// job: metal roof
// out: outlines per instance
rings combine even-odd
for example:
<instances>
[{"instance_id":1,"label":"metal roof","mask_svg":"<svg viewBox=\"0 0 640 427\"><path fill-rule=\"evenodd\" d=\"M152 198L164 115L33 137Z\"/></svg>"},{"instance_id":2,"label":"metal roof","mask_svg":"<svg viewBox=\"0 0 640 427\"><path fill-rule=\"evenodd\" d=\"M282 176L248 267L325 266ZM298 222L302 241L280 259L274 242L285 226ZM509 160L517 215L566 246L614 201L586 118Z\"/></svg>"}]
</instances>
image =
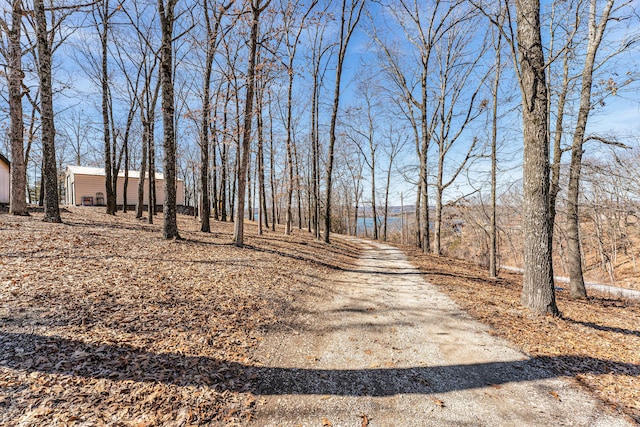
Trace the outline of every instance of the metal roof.
<instances>
[{"instance_id":1,"label":"metal roof","mask_svg":"<svg viewBox=\"0 0 640 427\"><path fill-rule=\"evenodd\" d=\"M67 168L67 174L81 175L98 176L105 176L105 169L103 168L92 167L78 166L69 165ZM140 171L136 171L130 170L127 175L131 178L140 178ZM155 180L160 180L164 179L164 175L161 173L155 172ZM120 170L118 174L119 177L124 177L124 171ZM181 179L176 179L179 181Z\"/></svg>"}]
</instances>

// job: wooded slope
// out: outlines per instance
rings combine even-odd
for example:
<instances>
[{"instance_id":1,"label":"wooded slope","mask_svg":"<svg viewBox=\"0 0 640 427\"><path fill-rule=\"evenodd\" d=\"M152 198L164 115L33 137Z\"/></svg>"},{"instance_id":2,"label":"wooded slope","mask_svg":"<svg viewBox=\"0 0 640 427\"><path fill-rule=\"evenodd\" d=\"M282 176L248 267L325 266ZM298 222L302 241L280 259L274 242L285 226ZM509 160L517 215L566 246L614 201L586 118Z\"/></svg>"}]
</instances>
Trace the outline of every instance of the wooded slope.
<instances>
[{"instance_id":1,"label":"wooded slope","mask_svg":"<svg viewBox=\"0 0 640 427\"><path fill-rule=\"evenodd\" d=\"M28 218L0 214L0 425L72 425L76 424L153 426L168 423L232 425L248 418L255 400L249 392L251 381L251 351L268 328L278 327L279 319L285 318L291 303L303 293L313 292L313 285L353 252L352 248L315 243L306 232L286 237L280 232L259 237L250 223L244 250L231 245L232 223L212 222L213 234L198 233L199 223L190 217L179 216L182 241L166 241L159 232L161 225L148 225L133 218L134 213L107 216L101 208L73 208L64 214L65 224L44 224L39 213Z\"/></svg>"}]
</instances>

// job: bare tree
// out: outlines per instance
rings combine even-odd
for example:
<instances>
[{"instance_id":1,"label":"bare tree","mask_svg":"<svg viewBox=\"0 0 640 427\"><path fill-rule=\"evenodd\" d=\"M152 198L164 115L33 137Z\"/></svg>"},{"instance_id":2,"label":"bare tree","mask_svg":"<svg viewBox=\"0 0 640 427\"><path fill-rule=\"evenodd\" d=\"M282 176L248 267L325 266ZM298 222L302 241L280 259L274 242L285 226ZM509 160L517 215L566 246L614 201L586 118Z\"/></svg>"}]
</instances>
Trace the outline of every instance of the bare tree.
<instances>
[{"instance_id":1,"label":"bare tree","mask_svg":"<svg viewBox=\"0 0 640 427\"><path fill-rule=\"evenodd\" d=\"M461 7L465 2L460 0L448 1L438 0L426 5L416 0L398 0L397 5L394 1L386 6L410 43L415 49L415 57L418 58L417 66L403 67L404 54L390 42L383 39L378 30L373 36L380 48L381 59L386 65L385 70L396 88L400 93L401 107L413 130L417 154L420 164L417 184L416 217L416 243L425 252L431 252L431 242L429 229L428 164L428 153L437 122L438 107L430 111L429 107L433 104L430 97L430 77L435 70L433 60L436 45L452 27L468 19L468 14L462 12Z\"/></svg>"},{"instance_id":2,"label":"bare tree","mask_svg":"<svg viewBox=\"0 0 640 427\"><path fill-rule=\"evenodd\" d=\"M317 0L312 0L309 5L304 5L300 0L296 0L292 2L288 2L282 12L283 29L285 33L284 41L284 45L286 49L286 63L285 65L288 77L287 86L286 137L286 145L288 169L287 206L285 222L285 235L291 234L292 210L292 199L294 187L294 160L292 143L292 116L293 112L292 108L293 88L295 72L294 67L294 63L303 29L307 18L317 4Z\"/></svg>"},{"instance_id":3,"label":"bare tree","mask_svg":"<svg viewBox=\"0 0 640 427\"><path fill-rule=\"evenodd\" d=\"M551 246L548 205L549 187L549 162L547 89L545 70L546 66L542 46L540 20L540 4L538 0L516 0L517 42L519 70L519 80L522 98L524 150L523 180L524 202L524 273L521 300L523 305L536 313L559 315L559 311L556 305L551 263L552 250Z\"/></svg>"},{"instance_id":4,"label":"bare tree","mask_svg":"<svg viewBox=\"0 0 640 427\"><path fill-rule=\"evenodd\" d=\"M341 79L344 62L348 45L352 35L360 19L365 2L364 0L350 0L349 8L347 5L347 0L343 0L341 9L340 20L340 33L338 47L335 84L332 111L330 123L329 143L327 169L325 208L325 219L324 241L330 243L331 213L331 202L332 178L336 137L336 126L339 107L341 84Z\"/></svg>"},{"instance_id":5,"label":"bare tree","mask_svg":"<svg viewBox=\"0 0 640 427\"><path fill-rule=\"evenodd\" d=\"M309 136L311 149L312 175L312 211L311 218L316 239L320 240L321 236L320 225L320 192L319 129L319 106L320 90L326 69L326 63L323 69L323 59L334 45L325 42L325 32L328 26L327 24L328 20L323 18L328 14L329 3L328 1L325 9L317 12L313 19L313 25L309 26L308 37L310 45L309 49L311 53L309 60L311 64L312 92L310 110L310 129Z\"/></svg>"},{"instance_id":6,"label":"bare tree","mask_svg":"<svg viewBox=\"0 0 640 427\"><path fill-rule=\"evenodd\" d=\"M587 298L582 269L582 258L580 246L579 225L579 213L578 209L580 177L586 126L591 106L591 94L596 54L601 43L615 0L607 0L598 20L597 0L589 0L588 41L586 56L581 77L582 81L581 86L579 110L573 137L567 199L567 224L570 288L570 293L573 298Z\"/></svg>"},{"instance_id":7,"label":"bare tree","mask_svg":"<svg viewBox=\"0 0 640 427\"><path fill-rule=\"evenodd\" d=\"M52 54L44 2L43 0L34 0L34 12L38 55L39 59L38 68L38 75L40 84L41 100L41 136L43 151L44 206L44 222L62 223L60 215L58 195L57 175L55 145L55 132L53 102L52 77L52 70L51 66Z\"/></svg>"},{"instance_id":8,"label":"bare tree","mask_svg":"<svg viewBox=\"0 0 640 427\"><path fill-rule=\"evenodd\" d=\"M349 144L345 145L344 149L339 152L343 158L344 165L348 171L348 175L351 182L351 192L353 196L354 207L353 224L351 227L347 226L347 233L357 236L359 228L359 211L361 207L360 200L362 199L363 187L362 183L364 166L366 162L364 154L361 149L356 149ZM347 200L347 217L352 217L349 213L352 204ZM366 233L366 217L364 221ZM352 144L358 146L353 140Z\"/></svg>"},{"instance_id":9,"label":"bare tree","mask_svg":"<svg viewBox=\"0 0 640 427\"><path fill-rule=\"evenodd\" d=\"M435 255L441 255L441 237L443 202L444 191L452 185L466 166L474 153L478 138L468 136L465 132L487 105L487 100L478 97L489 72L478 71L486 50L486 42L480 49L473 43L476 26L473 19L454 21L436 45L435 65L438 71L436 75L437 89L432 98L432 108L438 113L433 116L437 124L431 137L437 148L437 160L435 186L434 251ZM447 157L454 147L465 155L446 175ZM470 141L463 150L461 144L465 139ZM474 14L466 13L468 18Z\"/></svg>"},{"instance_id":10,"label":"bare tree","mask_svg":"<svg viewBox=\"0 0 640 427\"><path fill-rule=\"evenodd\" d=\"M112 135L112 106L109 82L108 55L110 26L109 22L110 18L114 15L117 9L109 10L109 0L103 0L95 4L94 13L94 22L98 31L100 40L100 65L99 78L101 87L102 105L103 136L104 140L105 172L106 214L115 215L116 211L116 189L114 185L114 174L117 180L118 171L113 169L116 162L116 151L117 147L115 134Z\"/></svg>"},{"instance_id":11,"label":"bare tree","mask_svg":"<svg viewBox=\"0 0 640 427\"><path fill-rule=\"evenodd\" d=\"M358 91L359 98L363 101L364 105L353 110L353 115L348 115L346 119L349 123L344 124L350 131L348 135L360 152L369 169L371 182L370 191L371 199L372 219L373 239L378 241L379 237L378 216L376 200L376 179L377 153L379 144L377 140L376 132L378 128L375 117L379 115L380 101L378 101L380 93L376 93L372 84L370 84L372 77L363 72L359 76L364 80L359 84ZM361 128L357 122L357 114L362 113L365 124ZM363 145L367 145L367 154Z\"/></svg>"},{"instance_id":12,"label":"bare tree","mask_svg":"<svg viewBox=\"0 0 640 427\"><path fill-rule=\"evenodd\" d=\"M21 43L22 13L22 0L12 0L11 5L11 26L0 17L0 27L7 36L7 46L2 48L2 52L8 63L8 76L10 127L11 153L10 200L10 213L14 215L29 215L26 202L26 165L24 153L24 130L22 96L24 75L22 67L22 57L23 53Z\"/></svg>"},{"instance_id":13,"label":"bare tree","mask_svg":"<svg viewBox=\"0 0 640 427\"><path fill-rule=\"evenodd\" d=\"M214 1L210 4L208 0L203 0L203 10L205 19L206 37L205 53L206 51L202 101L202 121L200 130L201 136L200 144L201 148L200 176L201 196L201 232L210 232L209 163L210 144L209 137L209 128L211 120L211 112L210 89L214 55L220 41L219 36L222 19L224 15L233 4L233 0L225 4ZM213 10L213 21L210 15Z\"/></svg>"},{"instance_id":14,"label":"bare tree","mask_svg":"<svg viewBox=\"0 0 640 427\"><path fill-rule=\"evenodd\" d=\"M233 239L237 247L243 247L244 243L244 211L246 186L250 149L250 142L253 117L253 107L255 84L255 71L260 15L268 6L271 0L266 0L263 4L261 0L251 0L251 15L252 17L249 44L248 71L246 77L246 89L244 119L244 125L242 139L241 150L238 154L237 181L238 179L238 196L236 210L236 217L234 225L234 235Z\"/></svg>"},{"instance_id":15,"label":"bare tree","mask_svg":"<svg viewBox=\"0 0 640 427\"><path fill-rule=\"evenodd\" d=\"M494 31L495 65L495 74L492 89L491 139L491 202L490 224L489 263L489 274L490 278L497 278L497 213L496 209L497 189L497 144L498 122L498 93L500 85L502 67L501 63L502 55L502 33L499 31ZM503 25L504 13L499 16L499 25Z\"/></svg>"},{"instance_id":16,"label":"bare tree","mask_svg":"<svg viewBox=\"0 0 640 427\"><path fill-rule=\"evenodd\" d=\"M162 112L163 120L164 176L163 235L165 239L180 239L177 225L176 186L176 160L175 119L173 65L173 31L175 20L175 7L178 0L158 0L158 8L162 37L160 68L160 74L162 89Z\"/></svg>"},{"instance_id":17,"label":"bare tree","mask_svg":"<svg viewBox=\"0 0 640 427\"><path fill-rule=\"evenodd\" d=\"M386 177L384 205L384 216L382 237L385 242L388 240L388 226L389 204L389 196L393 166L396 158L401 151L408 140L408 137L395 129L394 129L393 125L390 125L389 134L387 135L388 141L386 148L387 149L386 153L388 161L388 165ZM400 215L403 215L402 210Z\"/></svg>"}]
</instances>

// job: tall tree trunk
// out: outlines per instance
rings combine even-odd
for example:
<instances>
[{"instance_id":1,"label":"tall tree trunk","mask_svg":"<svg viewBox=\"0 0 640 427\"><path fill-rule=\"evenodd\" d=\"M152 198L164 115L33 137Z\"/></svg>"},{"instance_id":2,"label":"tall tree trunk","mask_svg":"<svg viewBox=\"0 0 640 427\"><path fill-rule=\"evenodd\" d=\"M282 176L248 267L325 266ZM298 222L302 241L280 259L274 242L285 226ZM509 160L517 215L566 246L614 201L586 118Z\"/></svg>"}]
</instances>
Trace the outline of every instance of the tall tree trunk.
<instances>
[{"instance_id":1,"label":"tall tree trunk","mask_svg":"<svg viewBox=\"0 0 640 427\"><path fill-rule=\"evenodd\" d=\"M249 161L247 165L247 198L246 196L247 204L247 211L248 217L251 222L255 220L253 213L253 200L252 181L253 183L251 170L252 162L252 157L253 156L249 155Z\"/></svg>"},{"instance_id":2,"label":"tall tree trunk","mask_svg":"<svg viewBox=\"0 0 640 427\"><path fill-rule=\"evenodd\" d=\"M325 214L324 223L325 221L324 239L325 243L330 243L331 215L332 177L333 171L335 142L336 140L336 124L339 107L342 71L348 45L352 34L359 21L364 4L364 0L358 0L352 3L352 7L349 11L349 17L347 18L347 13L346 0L343 0L341 11L341 24L339 44L338 60L337 64L332 112L330 123L329 145L326 186Z\"/></svg>"},{"instance_id":3,"label":"tall tree trunk","mask_svg":"<svg viewBox=\"0 0 640 427\"><path fill-rule=\"evenodd\" d=\"M206 47L206 59L203 83L203 97L202 112L201 135L201 167L200 171L201 195L201 232L210 232L210 222L211 208L210 195L211 191L210 186L210 174L209 170L210 152L212 145L209 140L209 131L211 124L211 110L210 89L212 68L215 51L218 41L218 34L221 20L225 12L230 8L234 1L232 1L226 5L219 5L215 4L214 21L212 27L210 19L209 4L207 0L204 0L203 9L205 20L207 38ZM217 199L215 196L216 187L215 176L215 145L213 145L213 161L214 171L213 188L214 198L214 213L217 220L218 217Z\"/></svg>"},{"instance_id":4,"label":"tall tree trunk","mask_svg":"<svg viewBox=\"0 0 640 427\"><path fill-rule=\"evenodd\" d=\"M442 217L443 207L442 199L443 197L443 189L440 185L436 185L435 193L435 205L434 236L434 248L433 253L437 256L442 255L441 242Z\"/></svg>"},{"instance_id":5,"label":"tall tree trunk","mask_svg":"<svg viewBox=\"0 0 640 427\"><path fill-rule=\"evenodd\" d=\"M314 64L312 101L311 104L311 135L310 135L312 150L313 199L313 223L315 238L319 240L321 235L320 230L320 210L319 165L319 152L318 129L317 119L318 103L318 97L319 83L318 85L319 64Z\"/></svg>"},{"instance_id":6,"label":"tall tree trunk","mask_svg":"<svg viewBox=\"0 0 640 427\"><path fill-rule=\"evenodd\" d=\"M422 136L420 144L420 171L419 178L420 182L419 186L420 202L420 218L417 224L419 229L418 236L422 238L421 247L424 253L431 253L429 213L428 192L428 151L430 140L427 117L427 98L428 94L427 87L427 65L425 62L422 74L421 86L422 90L421 121Z\"/></svg>"},{"instance_id":7,"label":"tall tree trunk","mask_svg":"<svg viewBox=\"0 0 640 427\"><path fill-rule=\"evenodd\" d=\"M22 0L12 0L12 21L8 36L9 42L8 51L8 77L10 124L11 157L10 180L10 207L9 212L14 215L28 216L26 197L26 165L24 151L24 131L22 97L22 87L24 76L22 68L21 30L22 20Z\"/></svg>"},{"instance_id":8,"label":"tall tree trunk","mask_svg":"<svg viewBox=\"0 0 640 427\"><path fill-rule=\"evenodd\" d=\"M149 129L148 134L149 138L148 139L149 146L148 153L149 173L148 206L148 223L153 224L153 218L156 213L156 177L155 170L156 172L155 163L155 141L154 132L155 126L153 122L149 119L148 124ZM151 118L155 119L155 113L149 112Z\"/></svg>"},{"instance_id":9,"label":"tall tree trunk","mask_svg":"<svg viewBox=\"0 0 640 427\"><path fill-rule=\"evenodd\" d=\"M123 144L118 163L118 169L120 169L120 164L123 159L124 161L124 170L123 193L123 213L127 213L127 204L128 206L127 194L129 174L129 140L135 114L136 113L137 103L133 100L128 113L123 140ZM116 169L116 175L118 172Z\"/></svg>"},{"instance_id":10,"label":"tall tree trunk","mask_svg":"<svg viewBox=\"0 0 640 427\"><path fill-rule=\"evenodd\" d=\"M61 223L58 194L55 143L55 132L53 102L51 64L51 50L45 8L43 0L34 0L34 7L38 54L39 58L38 69L41 97L41 138L43 150L44 204L44 216L43 221L48 222Z\"/></svg>"},{"instance_id":11,"label":"tall tree trunk","mask_svg":"<svg viewBox=\"0 0 640 427\"><path fill-rule=\"evenodd\" d=\"M586 58L582 74L582 81L579 110L572 142L572 152L569 173L569 179L567 199L567 236L568 262L570 281L570 293L572 298L587 298L582 269L582 256L580 247L579 224L579 206L580 178L585 130L591 105L591 96L594 66L596 54L603 36L614 0L608 0L600 17L600 22L596 24L596 0L590 0L589 23L589 39Z\"/></svg>"},{"instance_id":12,"label":"tall tree trunk","mask_svg":"<svg viewBox=\"0 0 640 427\"><path fill-rule=\"evenodd\" d=\"M375 150L373 146L373 137L370 137L369 141L370 145L371 159L371 197L372 215L373 237L374 240L379 240L378 225L377 211L376 204L376 190L375 167Z\"/></svg>"},{"instance_id":13,"label":"tall tree trunk","mask_svg":"<svg viewBox=\"0 0 640 427\"><path fill-rule=\"evenodd\" d=\"M221 211L221 220L226 223L227 219L227 200L228 166L228 106L230 99L230 87L227 87L223 112L223 134L222 141L221 164L221 178L220 189Z\"/></svg>"},{"instance_id":14,"label":"tall tree trunk","mask_svg":"<svg viewBox=\"0 0 640 427\"><path fill-rule=\"evenodd\" d=\"M147 122L148 149L149 180L148 199L148 223L153 224L153 217L156 213L156 203L157 199L156 195L155 152L155 109L160 87L160 79L158 79L153 96L147 103L147 117L146 124Z\"/></svg>"},{"instance_id":15,"label":"tall tree trunk","mask_svg":"<svg viewBox=\"0 0 640 427\"><path fill-rule=\"evenodd\" d=\"M389 194L391 175L391 170L393 163L394 158L393 154L389 154L389 166L387 172L385 188L384 209L383 237L383 241L386 242L388 239L388 210Z\"/></svg>"},{"instance_id":16,"label":"tall tree trunk","mask_svg":"<svg viewBox=\"0 0 640 427\"><path fill-rule=\"evenodd\" d=\"M301 230L302 228L302 219L303 221L302 206L301 188L300 177L300 171L298 154L297 149L295 142L293 144L293 151L295 163L295 176L297 199L298 221L298 229Z\"/></svg>"},{"instance_id":17,"label":"tall tree trunk","mask_svg":"<svg viewBox=\"0 0 640 427\"><path fill-rule=\"evenodd\" d=\"M422 174L422 184L420 188L421 199L420 204L420 218L419 225L421 229L421 233L420 233L422 240L421 246L424 253L431 253L430 222L429 202L428 193L428 177L426 160L427 156L425 148L423 155L425 161L424 172Z\"/></svg>"},{"instance_id":18,"label":"tall tree trunk","mask_svg":"<svg viewBox=\"0 0 640 427\"><path fill-rule=\"evenodd\" d=\"M163 235L165 239L180 239L177 224L176 185L176 151L174 105L173 56L173 35L174 11L177 0L158 0L158 10L160 17L162 40L160 68L160 73L162 88L163 134L164 163L163 161L164 175Z\"/></svg>"},{"instance_id":19,"label":"tall tree trunk","mask_svg":"<svg viewBox=\"0 0 640 427\"><path fill-rule=\"evenodd\" d=\"M39 199L38 206L43 207L44 207L45 191L45 176L44 172L45 168L44 163L44 157L41 162L40 186Z\"/></svg>"},{"instance_id":20,"label":"tall tree trunk","mask_svg":"<svg viewBox=\"0 0 640 427\"><path fill-rule=\"evenodd\" d=\"M269 92L269 107L270 111L269 118L269 133L270 155L270 177L271 197L272 223L271 225L272 231L275 231L276 219L276 199L275 176L275 155L274 146L273 123L273 116L271 113L271 97Z\"/></svg>"},{"instance_id":21,"label":"tall tree trunk","mask_svg":"<svg viewBox=\"0 0 640 427\"><path fill-rule=\"evenodd\" d=\"M238 152L239 162L237 170L238 190L238 195L236 213L236 220L234 224L234 241L237 247L243 247L244 243L244 214L246 183L248 170L253 114L253 107L255 83L255 71L257 46L258 42L259 19L262 12L269 4L271 0L267 0L265 4L261 7L261 0L251 0L251 6L253 19L251 27L248 70L246 80L246 95L245 100L244 123L241 151Z\"/></svg>"},{"instance_id":22,"label":"tall tree trunk","mask_svg":"<svg viewBox=\"0 0 640 427\"><path fill-rule=\"evenodd\" d=\"M143 214L144 196L144 187L146 174L147 162L147 148L148 142L147 125L144 118L144 112L141 107L141 116L143 133L142 138L142 151L141 156L140 175L138 185L137 201L136 210L136 218L142 218Z\"/></svg>"},{"instance_id":23,"label":"tall tree trunk","mask_svg":"<svg viewBox=\"0 0 640 427\"><path fill-rule=\"evenodd\" d=\"M286 130L287 135L286 140L287 168L288 175L287 192L287 204L285 222L285 234L287 235L291 234L292 211L293 181L294 177L293 165L292 134L292 103L293 81L294 74L293 69L293 55L290 55L290 59L288 71L287 109Z\"/></svg>"},{"instance_id":24,"label":"tall tree trunk","mask_svg":"<svg viewBox=\"0 0 640 427\"><path fill-rule=\"evenodd\" d=\"M128 174L129 170L129 154L128 139L128 135L126 135L123 142L124 162L124 171L123 194L123 213L127 213L127 206L128 202L127 197L128 182L129 176Z\"/></svg>"},{"instance_id":25,"label":"tall tree trunk","mask_svg":"<svg viewBox=\"0 0 640 427\"><path fill-rule=\"evenodd\" d=\"M561 145L564 129L563 131L564 112L569 85L569 58L572 54L570 49L564 54L563 65L563 82L558 97L553 147L553 158L550 169L549 211L550 231L549 235L551 247L553 251L555 226L557 210L557 199L560 189L560 183L561 163L563 151ZM552 278L554 275L554 266L552 261Z\"/></svg>"},{"instance_id":26,"label":"tall tree trunk","mask_svg":"<svg viewBox=\"0 0 640 427\"><path fill-rule=\"evenodd\" d=\"M35 126L36 120L37 110L36 108L32 108L30 119L29 129L27 135L27 145L26 145L24 158L25 172L28 167L30 156L31 148L33 144L36 134ZM35 197L36 186L35 181L36 171L36 167L34 163L34 176L33 197ZM32 204L32 192L27 189L28 204ZM40 203L40 207L44 204Z\"/></svg>"},{"instance_id":27,"label":"tall tree trunk","mask_svg":"<svg viewBox=\"0 0 640 427\"><path fill-rule=\"evenodd\" d=\"M227 184L228 162L228 148L225 140L222 147L222 160L221 158L222 167L220 188L221 212L221 220L226 223L227 219Z\"/></svg>"},{"instance_id":28,"label":"tall tree trunk","mask_svg":"<svg viewBox=\"0 0 640 427\"><path fill-rule=\"evenodd\" d=\"M417 248L422 248L423 244L421 223L422 221L422 213L421 209L422 203L422 172L420 172L419 182L417 186L416 200L415 209L415 243ZM423 252L425 251L423 248Z\"/></svg>"},{"instance_id":29,"label":"tall tree trunk","mask_svg":"<svg viewBox=\"0 0 640 427\"><path fill-rule=\"evenodd\" d=\"M236 155L234 161L232 177L233 178L230 183L229 193L230 213L230 221L234 223L234 216L235 210L237 181L239 161L238 156L240 155L239 144L239 140L237 146Z\"/></svg>"},{"instance_id":30,"label":"tall tree trunk","mask_svg":"<svg viewBox=\"0 0 640 427\"><path fill-rule=\"evenodd\" d=\"M264 159L264 147L263 124L263 98L264 96L263 85L261 84L257 97L257 136L258 144L257 161L259 196L259 219L258 234L263 235L263 226L268 229L269 225L268 222L267 213L265 180Z\"/></svg>"},{"instance_id":31,"label":"tall tree trunk","mask_svg":"<svg viewBox=\"0 0 640 427\"><path fill-rule=\"evenodd\" d=\"M111 142L111 131L109 91L108 52L109 10L109 0L105 0L96 7L101 9L98 14L102 20L100 24L101 28L99 31L101 46L101 73L100 77L101 83L102 116L103 124L103 132L105 163L106 213L112 215L116 214L116 195L113 181L118 178L113 178L113 162L115 162L115 154L112 155L112 148L115 152L115 141Z\"/></svg>"},{"instance_id":32,"label":"tall tree trunk","mask_svg":"<svg viewBox=\"0 0 640 427\"><path fill-rule=\"evenodd\" d=\"M210 187L212 194L213 216L216 220L220 219L218 189L217 176L218 178L217 153L216 148L218 144L217 129L214 121L214 124L212 130L212 136L213 140L211 146L212 151L211 156L212 171L211 176L211 187Z\"/></svg>"},{"instance_id":33,"label":"tall tree trunk","mask_svg":"<svg viewBox=\"0 0 640 427\"><path fill-rule=\"evenodd\" d=\"M359 205L359 195L360 193L358 187L356 187L355 192L355 203L354 216L353 235L356 236L358 235L358 231ZM366 221L363 221L363 225L365 230L365 236L366 238L367 230L366 225ZM346 234L350 234L350 230L348 229Z\"/></svg>"},{"instance_id":34,"label":"tall tree trunk","mask_svg":"<svg viewBox=\"0 0 640 427\"><path fill-rule=\"evenodd\" d=\"M523 182L524 204L524 273L521 300L523 305L536 313L559 315L559 311L556 305L554 284L552 274L548 203L549 199L549 175L548 112L545 67L540 28L540 4L538 0L516 0L518 53L520 68L520 81L522 93L524 149Z\"/></svg>"},{"instance_id":35,"label":"tall tree trunk","mask_svg":"<svg viewBox=\"0 0 640 427\"><path fill-rule=\"evenodd\" d=\"M496 215L497 164L497 137L498 91L500 83L501 73L501 48L502 34L497 30L496 61L495 59L496 72L494 82L492 89L492 118L491 141L491 196L490 232L489 255L489 274L490 278L497 278L497 238Z\"/></svg>"},{"instance_id":36,"label":"tall tree trunk","mask_svg":"<svg viewBox=\"0 0 640 427\"><path fill-rule=\"evenodd\" d=\"M200 231L210 233L210 211L209 188L209 160L210 148L209 137L210 115L210 90L212 67L213 55L212 36L209 21L209 15L207 1L205 1L204 6L205 20L207 24L207 37L208 35L207 50L203 85L202 106L201 139L200 146L201 150L200 173L201 197L200 203L201 207L201 224Z\"/></svg>"}]
</instances>

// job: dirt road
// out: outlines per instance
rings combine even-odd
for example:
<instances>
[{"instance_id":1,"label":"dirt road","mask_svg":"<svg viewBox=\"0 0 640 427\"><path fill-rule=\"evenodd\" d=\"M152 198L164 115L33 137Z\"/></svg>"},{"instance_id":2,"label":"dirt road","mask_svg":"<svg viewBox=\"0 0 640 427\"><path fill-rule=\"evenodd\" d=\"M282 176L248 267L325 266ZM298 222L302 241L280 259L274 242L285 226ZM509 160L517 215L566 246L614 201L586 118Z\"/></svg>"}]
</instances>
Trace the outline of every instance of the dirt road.
<instances>
[{"instance_id":1,"label":"dirt road","mask_svg":"<svg viewBox=\"0 0 640 427\"><path fill-rule=\"evenodd\" d=\"M259 402L253 426L399 426L528 425L625 426L630 424L622 417L607 411L592 397L565 379L558 378L534 359L530 359L490 333L486 327L473 320L449 299L423 280L421 275L396 248L385 245L362 241L366 248L356 267L336 274L333 281L325 285L324 293L327 297L311 301L290 329L268 336L259 351L258 386Z\"/></svg>"}]
</instances>

